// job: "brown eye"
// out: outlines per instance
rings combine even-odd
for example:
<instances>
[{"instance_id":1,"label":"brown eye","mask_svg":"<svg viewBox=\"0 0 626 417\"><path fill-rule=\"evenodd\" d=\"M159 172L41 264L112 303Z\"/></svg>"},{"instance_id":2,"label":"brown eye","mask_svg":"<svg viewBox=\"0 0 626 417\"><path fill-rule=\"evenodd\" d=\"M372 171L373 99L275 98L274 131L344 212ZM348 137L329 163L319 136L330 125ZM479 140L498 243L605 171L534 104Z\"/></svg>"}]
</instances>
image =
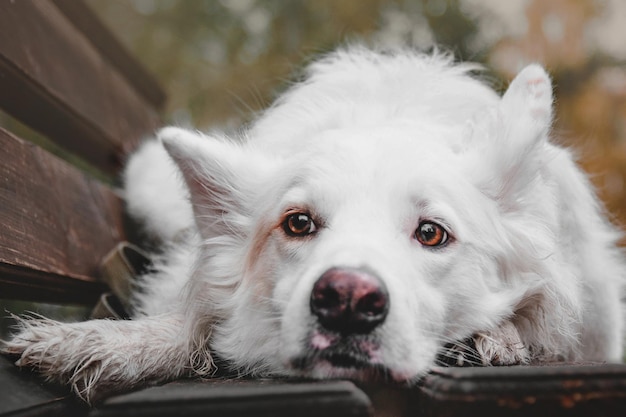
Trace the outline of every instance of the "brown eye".
<instances>
[{"instance_id":1,"label":"brown eye","mask_svg":"<svg viewBox=\"0 0 626 417\"><path fill-rule=\"evenodd\" d=\"M445 244L448 240L448 233L443 227L436 223L429 221L422 221L419 225L415 233L415 237L422 245L432 247L441 246Z\"/></svg>"},{"instance_id":2,"label":"brown eye","mask_svg":"<svg viewBox=\"0 0 626 417\"><path fill-rule=\"evenodd\" d=\"M282 228L287 235L293 237L301 237L309 235L316 232L317 228L310 215L303 213L295 213L288 215L282 224Z\"/></svg>"}]
</instances>

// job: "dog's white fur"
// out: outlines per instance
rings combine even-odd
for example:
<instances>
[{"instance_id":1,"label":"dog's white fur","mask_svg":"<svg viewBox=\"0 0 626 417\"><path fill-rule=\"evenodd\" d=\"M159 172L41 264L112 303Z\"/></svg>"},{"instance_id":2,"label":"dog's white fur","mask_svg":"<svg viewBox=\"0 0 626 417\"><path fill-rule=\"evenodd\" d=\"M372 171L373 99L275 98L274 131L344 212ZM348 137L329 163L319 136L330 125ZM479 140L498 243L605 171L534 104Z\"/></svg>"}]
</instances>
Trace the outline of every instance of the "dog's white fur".
<instances>
[{"instance_id":1,"label":"dog's white fur","mask_svg":"<svg viewBox=\"0 0 626 417\"><path fill-rule=\"evenodd\" d=\"M5 352L21 355L17 365L36 367L48 377L72 384L79 395L91 400L105 393L194 373L211 374L214 356L236 372L255 375L300 375L323 378L388 379L411 384L436 364L438 355L453 355L463 363L467 347L463 341L472 338L482 364L526 363L532 360L579 360L620 361L622 353L622 317L623 259L615 244L620 234L607 221L586 177L574 164L570 152L549 142L553 102L551 81L540 65L530 65L520 72L502 98L469 73L477 67L455 63L445 54L427 55L405 50L385 54L358 47L340 50L309 66L306 79L292 87L237 140L170 127L159 131L159 141L148 142L130 159L125 175L127 208L164 247L156 271L142 278L132 321L94 321L64 324L42 319L20 320L21 330L4 347ZM315 280L332 267L373 270L389 291L389 312L384 322L369 334L341 342L366 357L371 366L340 366L318 355L343 336L321 330L308 304ZM425 247L416 240L415 231L422 220L434 221L446 228L451 240L440 248ZM282 225L288 210L310 214L318 231L305 237L287 237Z\"/></svg>"}]
</instances>

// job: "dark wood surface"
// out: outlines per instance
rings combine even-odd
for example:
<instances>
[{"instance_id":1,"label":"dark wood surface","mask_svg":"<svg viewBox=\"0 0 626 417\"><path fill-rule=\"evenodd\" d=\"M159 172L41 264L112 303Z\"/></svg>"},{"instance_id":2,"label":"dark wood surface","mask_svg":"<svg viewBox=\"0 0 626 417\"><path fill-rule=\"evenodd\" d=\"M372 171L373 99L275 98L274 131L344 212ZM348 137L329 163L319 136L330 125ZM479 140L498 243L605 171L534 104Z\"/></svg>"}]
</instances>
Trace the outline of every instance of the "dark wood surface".
<instances>
[{"instance_id":1,"label":"dark wood surface","mask_svg":"<svg viewBox=\"0 0 626 417\"><path fill-rule=\"evenodd\" d=\"M0 358L0 416L58 415L99 417L118 416L200 416L210 415L230 417L239 416L311 416L444 417L467 416L494 417L498 416L565 417L591 416L596 417L623 417L626 413L626 365L580 365L467 368L437 368L426 377L419 386L411 388L381 385L375 386L358 386L348 381L322 381L226 379L192 380L179 380L161 386L146 388L109 398L89 409L71 396L65 388L45 383L40 377L14 367L7 358Z\"/></svg>"},{"instance_id":2,"label":"dark wood surface","mask_svg":"<svg viewBox=\"0 0 626 417\"><path fill-rule=\"evenodd\" d=\"M281 380L226 380L222 379L204 380L181 380L112 397L90 408L71 394L67 388L55 384L45 383L44 379L29 371L15 367L9 358L0 357L0 416L22 417L31 416L69 417L144 416L221 416L226 417L243 416L356 417L372 415L371 403L367 396L350 381L320 381L316 382Z\"/></svg>"},{"instance_id":3,"label":"dark wood surface","mask_svg":"<svg viewBox=\"0 0 626 417\"><path fill-rule=\"evenodd\" d=\"M123 74L110 61L120 59L119 48L106 48L107 41L94 41L98 48L85 37L90 18L88 9L80 10L61 2L65 7L60 9L50 1L0 1L0 108L96 166L104 172L115 174L119 169L127 152L135 146L142 137L152 134L159 124L158 108L162 103L161 97L146 99L146 80L138 71L126 70ZM110 50L114 56L109 59L102 54ZM159 96L163 93L159 90L154 95ZM125 69L130 65L120 63ZM72 19L78 24L79 30L73 23Z\"/></svg>"},{"instance_id":4,"label":"dark wood surface","mask_svg":"<svg viewBox=\"0 0 626 417\"><path fill-rule=\"evenodd\" d=\"M437 368L425 378L416 398L418 403L417 414L426 417L480 416L484 417L503 416L562 417L589 416L599 417L603 416L626 417L626 365L604 365L598 364L578 365L556 364L554 365L474 368Z\"/></svg>"},{"instance_id":5,"label":"dark wood surface","mask_svg":"<svg viewBox=\"0 0 626 417\"><path fill-rule=\"evenodd\" d=\"M123 231L122 202L110 189L50 154L0 129L0 217L2 221L2 232L0 236L0 293L2 297L56 302L93 303L105 286L96 280L100 263L106 254L124 239Z\"/></svg>"},{"instance_id":6,"label":"dark wood surface","mask_svg":"<svg viewBox=\"0 0 626 417\"><path fill-rule=\"evenodd\" d=\"M352 417L372 415L371 405L367 396L353 384L347 381L320 381L316 382L275 380L234 380L230 380L176 381L168 384L110 398L99 405L89 415L90 417L127 416L172 416L176 415L195 416L222 416L226 417L245 416Z\"/></svg>"},{"instance_id":7,"label":"dark wood surface","mask_svg":"<svg viewBox=\"0 0 626 417\"><path fill-rule=\"evenodd\" d=\"M42 378L29 371L15 367L10 359L5 357L0 357L0 416L25 417L43 416L48 417L68 417L84 415L88 410L72 396L67 388L44 382Z\"/></svg>"}]
</instances>

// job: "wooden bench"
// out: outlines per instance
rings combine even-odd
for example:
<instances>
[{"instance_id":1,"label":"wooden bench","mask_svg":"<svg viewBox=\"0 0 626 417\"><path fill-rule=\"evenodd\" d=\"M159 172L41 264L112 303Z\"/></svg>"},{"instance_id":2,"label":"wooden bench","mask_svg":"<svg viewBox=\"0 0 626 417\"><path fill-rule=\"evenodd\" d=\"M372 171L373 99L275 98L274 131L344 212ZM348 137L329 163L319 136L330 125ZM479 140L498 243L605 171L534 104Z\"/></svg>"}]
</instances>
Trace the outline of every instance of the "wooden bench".
<instances>
[{"instance_id":1,"label":"wooden bench","mask_svg":"<svg viewBox=\"0 0 626 417\"><path fill-rule=\"evenodd\" d=\"M111 186L128 152L159 126L165 94L149 74L128 54L82 2L75 0L29 1L0 1L0 108L21 124L10 121L14 133L0 127L0 298L6 299L92 306L107 289L97 272L104 257L120 243L128 239L122 203ZM144 415L300 415L313 416L420 415L425 416L510 415L626 415L626 367L613 365L492 368L436 368L418 387L359 386L347 381L238 380L178 381L110 398L92 410L73 397L66 388L49 384L33 373L15 367L8 358L0 358L0 416L56 416L80 415L101 416ZM32 136L20 124L28 125L46 139L36 141L71 154L70 160L80 162L81 169L19 136Z\"/></svg>"}]
</instances>

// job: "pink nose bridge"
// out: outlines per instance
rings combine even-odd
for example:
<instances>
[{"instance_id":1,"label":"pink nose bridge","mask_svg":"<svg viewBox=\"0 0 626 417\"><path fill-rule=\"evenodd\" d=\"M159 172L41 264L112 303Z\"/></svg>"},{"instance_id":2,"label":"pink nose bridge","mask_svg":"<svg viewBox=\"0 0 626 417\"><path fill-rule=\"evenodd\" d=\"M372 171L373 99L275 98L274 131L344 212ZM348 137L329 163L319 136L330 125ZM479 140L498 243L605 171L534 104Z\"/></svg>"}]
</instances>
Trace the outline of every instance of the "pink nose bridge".
<instances>
[{"instance_id":1,"label":"pink nose bridge","mask_svg":"<svg viewBox=\"0 0 626 417\"><path fill-rule=\"evenodd\" d=\"M346 268L332 268L325 272L316 282L311 293L310 307L313 314L317 317L318 321L325 329L345 334L364 334L370 332L385 320L389 307L389 294L383 282L373 274L362 269Z\"/></svg>"}]
</instances>

